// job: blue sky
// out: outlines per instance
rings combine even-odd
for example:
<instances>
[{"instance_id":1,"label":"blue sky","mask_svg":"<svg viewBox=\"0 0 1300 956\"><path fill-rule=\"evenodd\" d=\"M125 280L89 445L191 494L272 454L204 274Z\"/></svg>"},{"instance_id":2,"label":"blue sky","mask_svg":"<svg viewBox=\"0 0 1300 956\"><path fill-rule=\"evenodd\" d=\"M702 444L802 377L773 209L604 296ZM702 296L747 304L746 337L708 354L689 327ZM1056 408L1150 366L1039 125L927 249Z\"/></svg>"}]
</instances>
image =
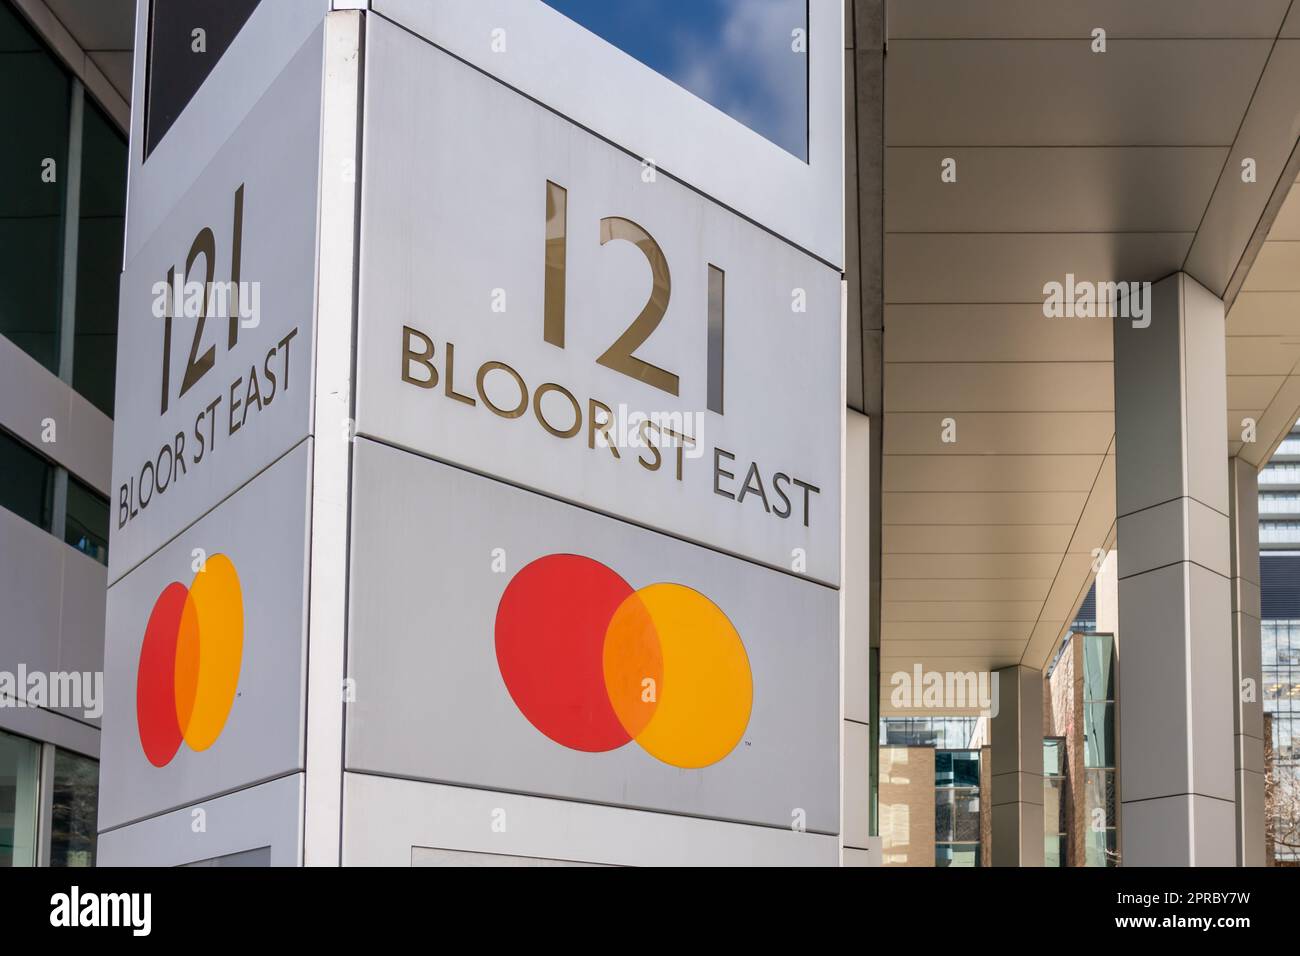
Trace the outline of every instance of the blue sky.
<instances>
[{"instance_id":1,"label":"blue sky","mask_svg":"<svg viewBox=\"0 0 1300 956\"><path fill-rule=\"evenodd\" d=\"M807 159L807 58L791 50L791 31L807 26L806 0L544 0L549 5L799 157Z\"/></svg>"}]
</instances>

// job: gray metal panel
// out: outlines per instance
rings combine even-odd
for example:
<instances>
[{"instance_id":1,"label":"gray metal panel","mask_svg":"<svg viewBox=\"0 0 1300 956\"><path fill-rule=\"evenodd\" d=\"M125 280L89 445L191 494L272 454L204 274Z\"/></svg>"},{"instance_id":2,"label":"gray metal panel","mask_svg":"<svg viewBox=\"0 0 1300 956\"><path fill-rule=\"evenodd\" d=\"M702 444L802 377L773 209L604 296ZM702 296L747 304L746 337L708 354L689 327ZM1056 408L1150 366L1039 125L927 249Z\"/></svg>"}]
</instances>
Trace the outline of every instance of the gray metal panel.
<instances>
[{"instance_id":1,"label":"gray metal panel","mask_svg":"<svg viewBox=\"0 0 1300 956\"><path fill-rule=\"evenodd\" d=\"M1274 37L1289 6L1289 0L1170 0L1090 0L1086 3L1046 2L1039 0L981 0L977 5L946 0L888 0L889 28L891 38L1088 38L1094 28L1105 28L1109 37L1205 37Z\"/></svg>"},{"instance_id":2,"label":"gray metal panel","mask_svg":"<svg viewBox=\"0 0 1300 956\"><path fill-rule=\"evenodd\" d=\"M887 302L892 303L1036 303L1042 308L1044 283L1063 280L1067 270L1090 281L1155 281L1179 268L1192 242L1193 233L1162 233L1030 234L1020 233L966 234L940 233L894 233L886 236ZM937 262L945 263L942 271L933 269Z\"/></svg>"},{"instance_id":3,"label":"gray metal panel","mask_svg":"<svg viewBox=\"0 0 1300 956\"><path fill-rule=\"evenodd\" d=\"M98 409L7 338L0 334L0 425L22 439L102 493L109 493L113 422ZM46 419L54 422L54 441L45 441Z\"/></svg>"},{"instance_id":4,"label":"gray metal panel","mask_svg":"<svg viewBox=\"0 0 1300 956\"><path fill-rule=\"evenodd\" d=\"M197 807L186 807L99 834L97 865L102 866L301 866L303 774L293 774L204 801ZM195 827L195 809L203 809L204 829Z\"/></svg>"},{"instance_id":5,"label":"gray metal panel","mask_svg":"<svg viewBox=\"0 0 1300 956\"><path fill-rule=\"evenodd\" d=\"M109 472L112 450L113 420L75 390L69 390L69 403L67 427L62 440L71 439L69 449L65 449L62 461L74 475L80 476L91 486L104 493L110 493Z\"/></svg>"},{"instance_id":6,"label":"gray metal panel","mask_svg":"<svg viewBox=\"0 0 1300 956\"><path fill-rule=\"evenodd\" d=\"M267 846L223 855L188 863L183 865L187 867L227 868L232 867L271 867L272 853L271 847Z\"/></svg>"},{"instance_id":7,"label":"gray metal panel","mask_svg":"<svg viewBox=\"0 0 1300 956\"><path fill-rule=\"evenodd\" d=\"M99 718L87 716L87 709L103 706L102 679L97 686L92 682L103 669L105 567L10 511L0 508L0 607L5 612L0 634L0 669L19 681L19 675L44 674L49 681L57 674L75 672L81 675L82 698L76 708L17 706L7 696L0 707L0 728L94 756L98 754ZM98 700L92 700L87 691L100 693ZM84 675L90 675L91 684L88 690Z\"/></svg>"},{"instance_id":8,"label":"gray metal panel","mask_svg":"<svg viewBox=\"0 0 1300 956\"><path fill-rule=\"evenodd\" d=\"M277 458L309 431L314 316L322 38L318 30L210 162L198 179L128 266L122 278L111 501L110 582L115 580ZM243 185L241 282L259 284L260 300L256 326L241 324L234 349L229 349L226 317L214 316L205 321L201 340L196 340L197 318L178 317L173 321L167 411L160 414L163 379L164 319L155 317L156 284L165 282L171 267L180 282L196 236L208 228L215 253L214 283L232 281L236 192ZM197 359L212 349L212 366L181 396L191 356ZM144 508L139 485L150 485L160 461L168 476L165 490L151 492ZM248 410L250 370L256 368L262 405ZM206 255L196 253L189 279L204 282ZM186 463L184 471L168 465L179 443ZM123 497L137 513L123 525ZM183 118L166 139L185 137ZM134 236L137 223L128 221L128 233ZM153 163L167 148L161 144ZM239 304L248 312L249 297Z\"/></svg>"},{"instance_id":9,"label":"gray metal panel","mask_svg":"<svg viewBox=\"0 0 1300 956\"><path fill-rule=\"evenodd\" d=\"M622 866L834 866L838 862L839 840L833 836L774 827L759 827L684 816L348 772L344 777L346 814L344 824L344 865L411 867L413 847L424 847ZM505 828L492 829L492 819L505 819Z\"/></svg>"},{"instance_id":10,"label":"gray metal panel","mask_svg":"<svg viewBox=\"0 0 1300 956\"><path fill-rule=\"evenodd\" d=\"M62 590L63 542L8 510L0 507L0 597L3 601L4 613L3 642L0 646L0 670L14 670L21 662L30 670L57 670Z\"/></svg>"},{"instance_id":11,"label":"gray metal panel","mask_svg":"<svg viewBox=\"0 0 1300 956\"><path fill-rule=\"evenodd\" d=\"M540 868L559 867L583 867L600 865L591 863L554 859L424 847L411 847L411 867L479 868L484 867Z\"/></svg>"},{"instance_id":12,"label":"gray metal panel","mask_svg":"<svg viewBox=\"0 0 1300 956\"><path fill-rule=\"evenodd\" d=\"M838 268L843 264L844 181L843 24L838 0L814 0L809 9L808 60L808 163L804 162L538 0L375 0L373 10L589 129L759 223ZM743 18L728 21L728 30L748 30ZM371 17L367 28L376 29L379 17ZM493 40L504 39L504 53Z\"/></svg>"},{"instance_id":13,"label":"gray metal panel","mask_svg":"<svg viewBox=\"0 0 1300 956\"><path fill-rule=\"evenodd\" d=\"M1300 135L1300 112L1297 108L1296 90L1300 88L1300 40L1279 40L1273 48L1235 140L1230 158L1226 162L1201 226L1186 261L1185 270L1217 295L1223 296L1243 262L1251 269L1246 282L1252 284L1266 260L1267 242L1252 267L1249 260L1251 239L1266 212L1275 185L1285 172ZM1243 183L1242 161L1255 160L1258 182ZM1291 185L1283 179L1278 187L1285 192ZM1294 267L1287 272L1294 277Z\"/></svg>"},{"instance_id":14,"label":"gray metal panel","mask_svg":"<svg viewBox=\"0 0 1300 956\"><path fill-rule=\"evenodd\" d=\"M1285 38L1300 38L1300 8L1293 3L1282 29L1280 35Z\"/></svg>"},{"instance_id":15,"label":"gray metal panel","mask_svg":"<svg viewBox=\"0 0 1300 956\"><path fill-rule=\"evenodd\" d=\"M1225 146L1231 143L1272 44L1271 39L1115 41L1104 54L1093 53L1087 36L1071 40L893 40L887 58L886 102L889 146L1019 146L1076 145Z\"/></svg>"},{"instance_id":16,"label":"gray metal panel","mask_svg":"<svg viewBox=\"0 0 1300 956\"><path fill-rule=\"evenodd\" d=\"M99 825L102 830L157 814L302 768L302 716L306 625L306 560L310 438L109 589L105 685L111 705L105 711L103 725ZM174 580L189 588L194 578L194 549L203 549L207 556L225 554L234 565L240 581L244 626L237 694L220 734L209 749L197 753L183 743L171 761L160 768L150 763L142 749L136 710L138 665L145 629L157 597Z\"/></svg>"},{"instance_id":17,"label":"gray metal panel","mask_svg":"<svg viewBox=\"0 0 1300 956\"><path fill-rule=\"evenodd\" d=\"M1184 437L1178 423L1183 420L1185 398L1178 364L1161 358L1175 351L1184 328L1183 275L1178 274L1153 285L1150 299L1151 327L1135 330L1130 323L1115 323L1115 406L1121 411L1115 415L1116 451L1125 457L1128 466L1117 482L1118 515L1126 515L1187 494ZM1123 414L1124 409L1141 409L1143 414Z\"/></svg>"},{"instance_id":18,"label":"gray metal panel","mask_svg":"<svg viewBox=\"0 0 1300 956\"><path fill-rule=\"evenodd\" d=\"M357 700L348 707L346 769L789 828L797 808L806 811L808 830L833 833L838 831L839 599L835 590L731 558L373 442L358 438L354 470L349 665ZM743 739L727 757L701 770L682 770L657 761L633 743L605 753L584 753L558 745L528 723L508 694L498 668L493 631L499 600L513 573L542 555L565 552L585 555L608 565L635 588L663 581L684 583L706 595L729 616L745 645L753 677L753 709ZM492 571L493 549L504 549L506 574Z\"/></svg>"},{"instance_id":19,"label":"gray metal panel","mask_svg":"<svg viewBox=\"0 0 1300 956\"><path fill-rule=\"evenodd\" d=\"M131 144L125 261L129 265L216 155L279 79L303 44L312 42L329 8L329 0L279 0L261 3L172 128L168 137L143 162L145 83L150 3L140 2L136 10L134 76L130 100L136 107L131 114ZM316 120L318 111L307 107L304 98L288 114ZM248 151L250 160L257 161L266 143L283 142L287 132L265 138L261 147Z\"/></svg>"},{"instance_id":20,"label":"gray metal panel","mask_svg":"<svg viewBox=\"0 0 1300 956\"><path fill-rule=\"evenodd\" d=\"M1228 152L1227 147L939 147L892 147L886 150L886 228L892 232L1045 232L1068 233L1111 232L1195 232ZM946 158L956 159L956 183L940 181L941 162Z\"/></svg>"},{"instance_id":21,"label":"gray metal panel","mask_svg":"<svg viewBox=\"0 0 1300 956\"><path fill-rule=\"evenodd\" d=\"M795 548L806 552L808 576L833 584L839 581L840 430L843 411L840 283L838 273L667 177L643 181L641 163L424 42L375 17L369 28L357 383L357 431L777 567L790 569ZM601 220L616 216L634 220L656 239L671 272L671 292L662 321L635 351L636 357L680 375L678 395L596 362L645 307L651 283L646 259L630 241L601 242ZM678 481L668 448L658 471L637 464L638 449L623 447L620 458L590 441L590 398L626 415L683 414L702 455L686 458ZM530 407L515 419L493 414L476 394L475 371L491 359L517 370L530 392L549 381L567 388L581 405L583 427L568 440L546 432ZM567 188L567 336L559 349L543 339L547 181ZM725 415L706 411L708 265L726 270ZM433 340L439 387L424 389L402 380L403 326L411 326ZM800 490L789 486L794 510L784 519L773 489L778 471L816 486L805 527ZM734 453L733 479L720 479L727 496L714 491L714 448ZM772 510L753 492L738 501L750 462L756 461ZM512 405L520 397L504 371L487 380L501 388L497 401ZM549 413L563 428L573 421L572 408L555 394ZM455 376L447 375L447 343L455 346ZM409 108L412 89L421 90L421 110ZM806 294L807 312L794 309L800 289Z\"/></svg>"},{"instance_id":22,"label":"gray metal panel","mask_svg":"<svg viewBox=\"0 0 1300 956\"><path fill-rule=\"evenodd\" d=\"M64 549L61 582L62 591L58 657L58 670L65 673L98 674L103 672L106 599L106 568L92 558L61 542L55 542ZM85 706L56 711L99 726L100 717L87 717ZM106 702L100 699L97 706L106 707ZM96 703L83 697L83 703L92 704Z\"/></svg>"},{"instance_id":23,"label":"gray metal panel","mask_svg":"<svg viewBox=\"0 0 1300 956\"><path fill-rule=\"evenodd\" d=\"M0 709L0 729L52 744L60 749L69 750L98 760L100 733L98 727L78 720L68 718L46 708L24 708L6 707Z\"/></svg>"},{"instance_id":24,"label":"gray metal panel","mask_svg":"<svg viewBox=\"0 0 1300 956\"><path fill-rule=\"evenodd\" d=\"M45 0L47 4L55 15L66 25L83 48L90 50L129 50L133 40L132 22L133 4L128 0L112 0L89 4L72 0Z\"/></svg>"}]
</instances>

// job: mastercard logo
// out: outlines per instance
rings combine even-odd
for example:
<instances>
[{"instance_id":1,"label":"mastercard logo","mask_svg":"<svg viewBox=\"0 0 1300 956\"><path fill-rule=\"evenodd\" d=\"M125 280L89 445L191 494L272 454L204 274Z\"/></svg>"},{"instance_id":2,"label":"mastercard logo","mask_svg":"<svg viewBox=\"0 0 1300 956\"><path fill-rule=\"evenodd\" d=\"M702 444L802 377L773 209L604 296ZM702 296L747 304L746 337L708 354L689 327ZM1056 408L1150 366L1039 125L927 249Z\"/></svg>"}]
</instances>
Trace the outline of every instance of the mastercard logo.
<instances>
[{"instance_id":1,"label":"mastercard logo","mask_svg":"<svg viewBox=\"0 0 1300 956\"><path fill-rule=\"evenodd\" d=\"M193 751L204 751L214 743L224 727L236 696L242 656L244 625L241 585L233 563L223 553L210 555L188 589L178 582L169 583L156 600L147 623L140 654L137 679L137 721L141 744L147 759L160 768L171 761L184 741Z\"/></svg>"},{"instance_id":2,"label":"mastercard logo","mask_svg":"<svg viewBox=\"0 0 1300 956\"><path fill-rule=\"evenodd\" d=\"M573 554L551 554L526 565L510 580L500 601L495 622L495 646L498 665L507 690L521 713L535 728L555 742L577 751L602 752L616 749L633 740L659 761L681 768L702 768L725 758L742 738L752 710L753 688L749 660L739 635L725 614L705 596L683 584L657 583L636 590L603 563Z\"/></svg>"}]
</instances>

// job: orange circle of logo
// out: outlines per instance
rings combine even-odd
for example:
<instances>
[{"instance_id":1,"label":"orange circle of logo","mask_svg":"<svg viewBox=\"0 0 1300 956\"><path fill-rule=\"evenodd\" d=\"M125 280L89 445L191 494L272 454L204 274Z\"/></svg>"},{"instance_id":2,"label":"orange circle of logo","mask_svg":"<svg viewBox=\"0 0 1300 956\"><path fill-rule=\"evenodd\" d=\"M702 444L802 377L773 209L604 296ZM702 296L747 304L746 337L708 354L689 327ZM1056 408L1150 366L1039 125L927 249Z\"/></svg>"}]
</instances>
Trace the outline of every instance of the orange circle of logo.
<instances>
[{"instance_id":1,"label":"orange circle of logo","mask_svg":"<svg viewBox=\"0 0 1300 956\"><path fill-rule=\"evenodd\" d=\"M571 749L593 752L617 749L632 739L661 762L692 770L716 763L732 752L747 727L753 703L752 673L741 638L725 614L709 598L682 584L657 583L635 590L604 564L578 555L554 554L535 560L514 575L501 598L495 622L495 644L499 668L510 696L527 720L543 734Z\"/></svg>"},{"instance_id":2,"label":"orange circle of logo","mask_svg":"<svg viewBox=\"0 0 1300 956\"><path fill-rule=\"evenodd\" d=\"M236 695L242 658L244 623L241 585L234 565L223 553L211 555L188 589L178 582L169 583L156 600L147 623L141 648L137 676L137 724L142 747L149 762L160 768L172 760L183 741L194 751L204 751L214 743L224 727Z\"/></svg>"}]
</instances>

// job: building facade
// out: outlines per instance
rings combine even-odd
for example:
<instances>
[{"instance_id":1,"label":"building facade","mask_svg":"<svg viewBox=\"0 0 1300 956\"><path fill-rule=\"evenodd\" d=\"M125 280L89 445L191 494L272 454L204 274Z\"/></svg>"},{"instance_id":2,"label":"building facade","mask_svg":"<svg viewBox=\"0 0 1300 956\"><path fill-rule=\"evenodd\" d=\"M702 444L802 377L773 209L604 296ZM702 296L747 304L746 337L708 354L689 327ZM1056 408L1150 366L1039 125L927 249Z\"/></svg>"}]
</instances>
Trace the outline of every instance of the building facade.
<instances>
[{"instance_id":1,"label":"building facade","mask_svg":"<svg viewBox=\"0 0 1300 956\"><path fill-rule=\"evenodd\" d=\"M1300 641L1300 259L1300 9L1278 0L1225 5L956 5L915 0L723 0L659 7L566 0L0 0L5 129L14 131L0 207L0 604L13 609L0 629L0 861L21 864L776 864L968 866L1252 865L1293 859L1300 825L1293 719Z\"/></svg>"},{"instance_id":2,"label":"building facade","mask_svg":"<svg viewBox=\"0 0 1300 956\"><path fill-rule=\"evenodd\" d=\"M0 4L0 71L6 92L0 110L8 144L0 163L5 190L0 198L0 516L0 606L5 609L0 632L0 865L93 865L96 852L100 720L105 703L103 685L104 597L109 536L108 499L116 355L117 303L126 197L125 101L79 43L43 3ZM114 46L112 35L91 38L92 46Z\"/></svg>"}]
</instances>

